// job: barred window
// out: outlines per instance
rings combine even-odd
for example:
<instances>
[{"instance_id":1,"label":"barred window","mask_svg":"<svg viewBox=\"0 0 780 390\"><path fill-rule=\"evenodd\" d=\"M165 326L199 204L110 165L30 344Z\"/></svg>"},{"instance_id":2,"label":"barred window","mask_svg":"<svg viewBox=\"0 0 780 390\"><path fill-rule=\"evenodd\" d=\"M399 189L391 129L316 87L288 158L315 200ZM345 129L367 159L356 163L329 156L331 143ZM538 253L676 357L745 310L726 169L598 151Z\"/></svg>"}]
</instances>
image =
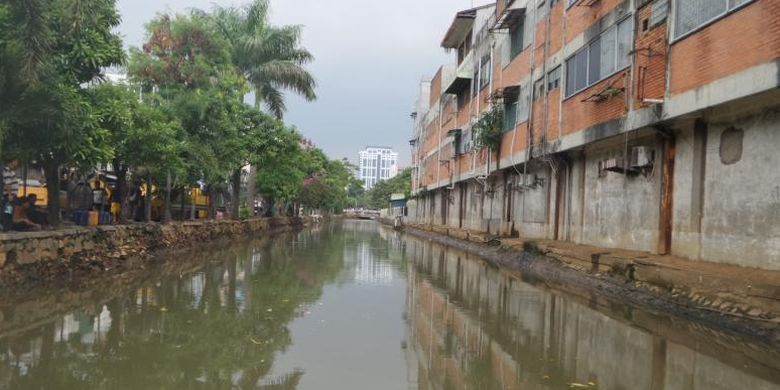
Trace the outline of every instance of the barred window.
<instances>
[{"instance_id":1,"label":"barred window","mask_svg":"<svg viewBox=\"0 0 780 390\"><path fill-rule=\"evenodd\" d=\"M675 39L687 34L705 24L728 13L738 7L753 0L678 0L676 3Z\"/></svg>"},{"instance_id":2,"label":"barred window","mask_svg":"<svg viewBox=\"0 0 780 390\"><path fill-rule=\"evenodd\" d=\"M492 65L490 59L490 55L484 55L481 60L479 76L479 89L481 89L489 83L491 79L492 69Z\"/></svg>"},{"instance_id":3,"label":"barred window","mask_svg":"<svg viewBox=\"0 0 780 390\"><path fill-rule=\"evenodd\" d=\"M620 70L630 65L633 34L633 18L627 18L606 30L599 36L566 60L566 97L570 96L589 86L594 84Z\"/></svg>"},{"instance_id":4,"label":"barred window","mask_svg":"<svg viewBox=\"0 0 780 390\"><path fill-rule=\"evenodd\" d=\"M505 98L504 107L504 121L502 131L506 132L510 131L514 129L517 121L517 116L518 96L514 94Z\"/></svg>"},{"instance_id":5,"label":"barred window","mask_svg":"<svg viewBox=\"0 0 780 390\"><path fill-rule=\"evenodd\" d=\"M548 92L549 92L559 87L561 74L561 67L559 66L554 69L548 73L548 79L547 88Z\"/></svg>"}]
</instances>

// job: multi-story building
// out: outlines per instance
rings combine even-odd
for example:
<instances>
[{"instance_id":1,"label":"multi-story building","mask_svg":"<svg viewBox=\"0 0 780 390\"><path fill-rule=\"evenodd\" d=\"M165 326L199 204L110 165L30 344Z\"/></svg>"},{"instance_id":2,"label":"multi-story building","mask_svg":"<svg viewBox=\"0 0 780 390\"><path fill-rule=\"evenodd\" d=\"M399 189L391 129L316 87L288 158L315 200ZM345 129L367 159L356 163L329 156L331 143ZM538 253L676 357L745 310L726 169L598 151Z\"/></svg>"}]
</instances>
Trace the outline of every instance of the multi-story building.
<instances>
[{"instance_id":1,"label":"multi-story building","mask_svg":"<svg viewBox=\"0 0 780 390\"><path fill-rule=\"evenodd\" d=\"M359 177L364 183L364 188L367 190L371 189L377 182L389 179L398 174L398 153L393 152L392 148L384 147L369 146L364 150L359 153Z\"/></svg>"},{"instance_id":2,"label":"multi-story building","mask_svg":"<svg viewBox=\"0 0 780 390\"><path fill-rule=\"evenodd\" d=\"M498 0L493 4L457 13L441 44L455 53L455 63L441 67L431 80L425 82L417 107L413 144L413 188L418 200L409 210L412 221L533 238L564 240L582 244L632 249L776 270L780 268L780 94L780 0Z\"/></svg>"}]
</instances>

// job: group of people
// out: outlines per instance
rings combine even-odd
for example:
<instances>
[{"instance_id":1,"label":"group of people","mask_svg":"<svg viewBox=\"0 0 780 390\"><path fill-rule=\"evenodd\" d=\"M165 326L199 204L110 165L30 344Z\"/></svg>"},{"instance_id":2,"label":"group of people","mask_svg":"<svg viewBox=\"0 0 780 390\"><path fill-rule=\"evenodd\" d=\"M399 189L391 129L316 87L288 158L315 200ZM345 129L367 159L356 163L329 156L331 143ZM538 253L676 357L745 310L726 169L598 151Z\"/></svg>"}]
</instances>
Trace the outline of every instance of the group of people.
<instances>
[{"instance_id":1,"label":"group of people","mask_svg":"<svg viewBox=\"0 0 780 390\"><path fill-rule=\"evenodd\" d=\"M37 199L37 195L31 194L24 197L18 197L14 194L9 195L7 193L3 195L2 204L3 215L2 216L2 226L4 231L8 231L12 230L19 231L34 231L41 230L49 226L47 212L36 206Z\"/></svg>"}]
</instances>

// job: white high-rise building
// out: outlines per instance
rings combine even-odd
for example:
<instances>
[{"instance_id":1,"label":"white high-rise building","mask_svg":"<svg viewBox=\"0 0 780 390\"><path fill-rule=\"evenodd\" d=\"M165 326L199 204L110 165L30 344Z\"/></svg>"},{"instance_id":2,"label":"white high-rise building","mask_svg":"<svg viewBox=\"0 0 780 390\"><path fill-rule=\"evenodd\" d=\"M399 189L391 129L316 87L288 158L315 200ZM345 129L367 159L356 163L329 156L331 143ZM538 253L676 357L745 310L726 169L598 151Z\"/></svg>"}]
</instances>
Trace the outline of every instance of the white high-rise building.
<instances>
[{"instance_id":1,"label":"white high-rise building","mask_svg":"<svg viewBox=\"0 0 780 390\"><path fill-rule=\"evenodd\" d=\"M398 153L393 152L392 148L386 147L381 147L369 146L359 153L359 177L364 183L364 188L367 190L371 189L378 181L390 179L398 174Z\"/></svg>"}]
</instances>

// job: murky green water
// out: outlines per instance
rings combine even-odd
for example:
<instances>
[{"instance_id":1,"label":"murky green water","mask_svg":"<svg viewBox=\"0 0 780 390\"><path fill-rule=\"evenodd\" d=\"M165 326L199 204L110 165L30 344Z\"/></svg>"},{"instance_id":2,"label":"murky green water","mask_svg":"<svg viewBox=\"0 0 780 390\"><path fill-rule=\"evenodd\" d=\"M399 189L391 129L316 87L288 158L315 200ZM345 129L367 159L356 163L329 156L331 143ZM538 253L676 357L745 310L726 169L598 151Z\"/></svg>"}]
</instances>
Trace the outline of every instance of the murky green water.
<instances>
[{"instance_id":1,"label":"murky green water","mask_svg":"<svg viewBox=\"0 0 780 390\"><path fill-rule=\"evenodd\" d=\"M394 233L371 222L350 221L272 239L238 243L176 256L160 266L112 278L89 288L52 294L42 293L16 302L0 301L0 389L573 389L780 389L780 352L766 346L751 344L680 319L668 318L605 302L597 296L577 291L562 293L497 269L456 250Z\"/></svg>"}]
</instances>

